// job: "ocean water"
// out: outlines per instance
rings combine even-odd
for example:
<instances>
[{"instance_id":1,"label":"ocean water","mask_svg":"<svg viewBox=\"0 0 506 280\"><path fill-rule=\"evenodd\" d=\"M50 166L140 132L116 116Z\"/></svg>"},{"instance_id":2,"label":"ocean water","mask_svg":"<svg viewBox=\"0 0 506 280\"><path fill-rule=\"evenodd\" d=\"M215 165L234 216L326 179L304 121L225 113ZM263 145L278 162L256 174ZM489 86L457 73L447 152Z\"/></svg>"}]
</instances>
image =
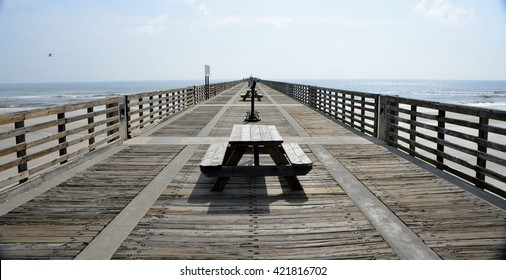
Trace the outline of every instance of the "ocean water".
<instances>
[{"instance_id":1,"label":"ocean water","mask_svg":"<svg viewBox=\"0 0 506 280\"><path fill-rule=\"evenodd\" d=\"M326 79L314 80L282 80L287 82L331 88L382 94L397 95L404 97L441 102L497 109L506 111L506 81L426 80L364 80ZM11 111L84 101L99 98L116 95L124 95L184 87L204 84L203 80L170 80L168 81L129 81L55 83L0 84L0 113ZM225 80L211 80L211 83L217 83Z\"/></svg>"},{"instance_id":2,"label":"ocean water","mask_svg":"<svg viewBox=\"0 0 506 280\"><path fill-rule=\"evenodd\" d=\"M390 95L397 95L402 97L447 103L479 107L502 110L506 110L506 80L502 81L495 81L489 80L485 81L463 80L343 80L325 80L285 80L288 82L338 89Z\"/></svg>"},{"instance_id":3,"label":"ocean water","mask_svg":"<svg viewBox=\"0 0 506 280\"><path fill-rule=\"evenodd\" d=\"M72 103L113 96L118 95L124 95L185 87L204 84L203 80L175 80L171 81L123 81L89 82L49 83L0 84L0 112L19 110Z\"/></svg>"}]
</instances>

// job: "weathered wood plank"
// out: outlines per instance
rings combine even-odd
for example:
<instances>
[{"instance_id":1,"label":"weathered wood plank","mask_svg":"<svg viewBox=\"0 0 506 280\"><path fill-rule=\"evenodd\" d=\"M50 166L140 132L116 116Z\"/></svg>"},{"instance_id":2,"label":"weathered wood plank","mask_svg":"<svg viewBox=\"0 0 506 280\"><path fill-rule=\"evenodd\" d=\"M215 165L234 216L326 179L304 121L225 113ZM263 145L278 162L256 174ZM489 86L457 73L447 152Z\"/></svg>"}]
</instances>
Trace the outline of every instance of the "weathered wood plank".
<instances>
[{"instance_id":1,"label":"weathered wood plank","mask_svg":"<svg viewBox=\"0 0 506 280\"><path fill-rule=\"evenodd\" d=\"M283 141L283 139L274 125L270 125L269 127L268 125L268 130L271 137L272 141Z\"/></svg>"},{"instance_id":2,"label":"weathered wood plank","mask_svg":"<svg viewBox=\"0 0 506 280\"><path fill-rule=\"evenodd\" d=\"M286 154L292 165L312 166L312 162L297 143L291 143L293 142L286 143L286 142L282 144L282 146Z\"/></svg>"},{"instance_id":3,"label":"weathered wood plank","mask_svg":"<svg viewBox=\"0 0 506 280\"><path fill-rule=\"evenodd\" d=\"M262 138L262 136L260 132L260 127L256 125L252 125L251 127L250 125L250 141L254 142L265 141L269 141L267 140Z\"/></svg>"},{"instance_id":4,"label":"weathered wood plank","mask_svg":"<svg viewBox=\"0 0 506 280\"><path fill-rule=\"evenodd\" d=\"M215 143L210 145L205 155L200 164L201 169L202 168L211 167L218 167L222 166L225 157L225 153L228 146L228 143Z\"/></svg>"}]
</instances>

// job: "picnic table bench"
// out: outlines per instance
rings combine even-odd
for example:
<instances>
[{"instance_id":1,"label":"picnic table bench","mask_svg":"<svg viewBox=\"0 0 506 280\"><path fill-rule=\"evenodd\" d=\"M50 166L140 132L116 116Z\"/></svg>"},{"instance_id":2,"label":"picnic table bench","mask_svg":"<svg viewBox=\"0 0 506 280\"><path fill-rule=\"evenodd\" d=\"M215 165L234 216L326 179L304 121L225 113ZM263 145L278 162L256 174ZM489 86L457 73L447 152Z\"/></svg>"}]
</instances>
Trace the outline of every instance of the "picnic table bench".
<instances>
[{"instance_id":1,"label":"picnic table bench","mask_svg":"<svg viewBox=\"0 0 506 280\"><path fill-rule=\"evenodd\" d=\"M274 125L234 125L230 138L228 143L219 143L211 144L201 162L200 167L202 173L208 177L219 177L212 190L213 191L221 191L231 177L281 176L284 177L293 190L303 190L296 176L301 175L306 175L312 168L312 162L297 143L285 143ZM253 154L254 160L254 166L238 165L241 159L247 152ZM270 155L275 165L260 165L260 153L265 153Z\"/></svg>"}]
</instances>

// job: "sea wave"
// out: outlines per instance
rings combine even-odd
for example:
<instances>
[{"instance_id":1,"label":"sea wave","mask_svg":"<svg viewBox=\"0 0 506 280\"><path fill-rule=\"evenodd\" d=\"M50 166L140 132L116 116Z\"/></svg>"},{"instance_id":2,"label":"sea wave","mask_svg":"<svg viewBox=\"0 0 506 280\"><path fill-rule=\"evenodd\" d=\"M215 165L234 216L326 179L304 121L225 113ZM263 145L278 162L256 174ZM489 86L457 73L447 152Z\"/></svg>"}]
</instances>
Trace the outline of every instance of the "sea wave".
<instances>
[{"instance_id":1,"label":"sea wave","mask_svg":"<svg viewBox=\"0 0 506 280\"><path fill-rule=\"evenodd\" d=\"M66 94L53 96L53 98L62 99L78 100L87 99L95 99L109 97L115 96L119 96L119 94L95 94L77 93Z\"/></svg>"},{"instance_id":2,"label":"sea wave","mask_svg":"<svg viewBox=\"0 0 506 280\"><path fill-rule=\"evenodd\" d=\"M467 101L469 102L463 101L465 102L460 102L459 104L467 106L477 107L492 108L497 109L506 110L506 102L491 102L471 101Z\"/></svg>"},{"instance_id":3,"label":"sea wave","mask_svg":"<svg viewBox=\"0 0 506 280\"><path fill-rule=\"evenodd\" d=\"M26 95L22 96L0 96L0 101L5 100L17 100L34 99L40 99L41 97L42 96L29 95ZM45 95L44 97L46 97Z\"/></svg>"},{"instance_id":4,"label":"sea wave","mask_svg":"<svg viewBox=\"0 0 506 280\"><path fill-rule=\"evenodd\" d=\"M0 96L0 108L17 108L40 107L51 106L55 105L66 104L76 102L81 102L85 101L98 99L115 96L118 96L118 94L95 94L73 93L67 94L49 95L41 96L29 95L7 96Z\"/></svg>"},{"instance_id":5,"label":"sea wave","mask_svg":"<svg viewBox=\"0 0 506 280\"><path fill-rule=\"evenodd\" d=\"M460 92L462 91L454 92L450 92L446 91L442 92L436 91L428 91L426 92L416 92L412 93L413 95L422 96L433 96L452 97L456 96L461 97L482 97L486 98L491 97L506 97L506 91L501 91L473 92Z\"/></svg>"}]
</instances>

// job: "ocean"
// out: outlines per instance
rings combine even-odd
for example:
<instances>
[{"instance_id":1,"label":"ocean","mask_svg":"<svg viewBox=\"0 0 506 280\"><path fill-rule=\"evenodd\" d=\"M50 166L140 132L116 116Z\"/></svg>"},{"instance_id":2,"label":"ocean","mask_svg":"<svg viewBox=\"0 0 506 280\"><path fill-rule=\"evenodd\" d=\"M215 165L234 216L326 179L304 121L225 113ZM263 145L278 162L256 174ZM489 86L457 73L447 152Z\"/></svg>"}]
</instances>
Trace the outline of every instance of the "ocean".
<instances>
[{"instance_id":1,"label":"ocean","mask_svg":"<svg viewBox=\"0 0 506 280\"><path fill-rule=\"evenodd\" d=\"M506 81L441 80L388 80L322 79L300 80L279 80L287 82L331 88L355 91L394 95L411 98L440 102L497 109L506 111ZM204 80L169 80L167 81L120 81L92 82L48 83L0 84L0 113L47 106L72 103L116 95L124 95L184 87L204 84ZM218 83L226 80L211 80L211 83Z\"/></svg>"},{"instance_id":2,"label":"ocean","mask_svg":"<svg viewBox=\"0 0 506 280\"><path fill-rule=\"evenodd\" d=\"M318 86L322 87L388 95L397 95L402 97L432 101L445 103L456 104L479 107L502 110L506 110L506 80L500 81L487 80L483 81L475 80L350 80L325 80L285 80L288 82Z\"/></svg>"},{"instance_id":3,"label":"ocean","mask_svg":"<svg viewBox=\"0 0 506 280\"><path fill-rule=\"evenodd\" d=\"M124 95L180 88L196 85L204 84L204 81L194 80L173 80L171 81L114 81L92 82L41 83L0 84L0 112L13 111L79 102L118 95Z\"/></svg>"}]
</instances>

